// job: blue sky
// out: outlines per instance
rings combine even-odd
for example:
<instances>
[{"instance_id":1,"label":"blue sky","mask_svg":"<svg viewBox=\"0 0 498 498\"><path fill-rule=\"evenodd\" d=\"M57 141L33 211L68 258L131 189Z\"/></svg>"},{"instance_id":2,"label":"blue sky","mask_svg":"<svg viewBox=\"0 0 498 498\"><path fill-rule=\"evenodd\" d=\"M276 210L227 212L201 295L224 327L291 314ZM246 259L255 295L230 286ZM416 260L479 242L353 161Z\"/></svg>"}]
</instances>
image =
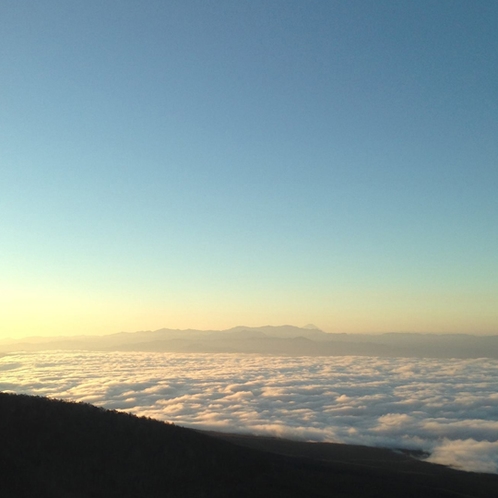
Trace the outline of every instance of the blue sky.
<instances>
[{"instance_id":1,"label":"blue sky","mask_svg":"<svg viewBox=\"0 0 498 498\"><path fill-rule=\"evenodd\" d=\"M163 327L222 328L233 326L312 322L327 331L363 332L397 331L498 333L498 4L493 1L309 1L58 1L32 2L5 1L0 8L1 65L0 128L2 143L0 158L0 306L3 336L102 333Z\"/></svg>"}]
</instances>

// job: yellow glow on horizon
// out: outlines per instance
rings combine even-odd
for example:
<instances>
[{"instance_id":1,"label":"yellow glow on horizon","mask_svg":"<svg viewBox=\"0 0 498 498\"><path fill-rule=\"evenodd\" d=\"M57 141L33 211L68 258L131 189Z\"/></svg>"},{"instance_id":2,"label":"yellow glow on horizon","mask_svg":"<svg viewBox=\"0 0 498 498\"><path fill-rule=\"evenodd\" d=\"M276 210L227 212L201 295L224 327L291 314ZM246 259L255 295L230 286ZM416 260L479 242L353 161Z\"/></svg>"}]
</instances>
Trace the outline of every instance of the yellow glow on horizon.
<instances>
[{"instance_id":1,"label":"yellow glow on horizon","mask_svg":"<svg viewBox=\"0 0 498 498\"><path fill-rule=\"evenodd\" d=\"M498 314L491 299L448 296L444 299L440 296L381 295L353 294L332 295L300 304L299 296L277 296L273 299L247 302L241 297L224 300L219 296L186 300L184 295L169 299L151 301L141 300L136 296L122 297L76 295L58 290L9 288L0 290L0 306L2 325L0 339L39 336L105 335L123 331L155 330L159 328L213 330L227 329L239 325L256 327L267 325L276 326L286 324L301 326L312 323L327 332L340 333L375 333L408 331L413 332L498 334Z\"/></svg>"}]
</instances>

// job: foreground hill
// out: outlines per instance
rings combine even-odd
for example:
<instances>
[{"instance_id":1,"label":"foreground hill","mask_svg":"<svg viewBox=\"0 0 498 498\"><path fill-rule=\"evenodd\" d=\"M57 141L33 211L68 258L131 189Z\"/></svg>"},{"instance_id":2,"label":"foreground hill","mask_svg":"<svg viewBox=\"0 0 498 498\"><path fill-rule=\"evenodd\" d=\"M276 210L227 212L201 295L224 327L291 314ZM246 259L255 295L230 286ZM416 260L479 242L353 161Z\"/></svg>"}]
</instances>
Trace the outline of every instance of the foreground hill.
<instances>
[{"instance_id":1,"label":"foreground hill","mask_svg":"<svg viewBox=\"0 0 498 498\"><path fill-rule=\"evenodd\" d=\"M460 472L415 460L406 455L379 449L291 442L279 440L203 433L152 420L84 405L22 395L0 394L0 427L2 438L0 449L0 496L7 498L37 497L41 498L132 497L355 497L467 497L484 498L495 496L498 489L498 476Z\"/></svg>"}]
</instances>

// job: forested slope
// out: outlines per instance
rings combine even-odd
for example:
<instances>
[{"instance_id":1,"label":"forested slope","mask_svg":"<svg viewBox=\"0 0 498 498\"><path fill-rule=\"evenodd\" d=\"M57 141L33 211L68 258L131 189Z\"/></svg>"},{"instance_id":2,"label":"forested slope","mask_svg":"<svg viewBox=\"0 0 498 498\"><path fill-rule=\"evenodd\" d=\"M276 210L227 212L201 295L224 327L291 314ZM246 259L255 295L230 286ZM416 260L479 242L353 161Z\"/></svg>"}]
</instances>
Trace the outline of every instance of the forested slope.
<instances>
[{"instance_id":1,"label":"forested slope","mask_svg":"<svg viewBox=\"0 0 498 498\"><path fill-rule=\"evenodd\" d=\"M436 469L426 474L417 467L415 472L364 467L346 462L330 462L304 456L294 457L244 447L191 430L153 420L102 409L86 404L71 403L30 396L0 393L0 497L5 498L29 498L192 497L381 497L454 497L461 496L490 497L498 490L498 476L465 473L427 464L427 469Z\"/></svg>"}]
</instances>

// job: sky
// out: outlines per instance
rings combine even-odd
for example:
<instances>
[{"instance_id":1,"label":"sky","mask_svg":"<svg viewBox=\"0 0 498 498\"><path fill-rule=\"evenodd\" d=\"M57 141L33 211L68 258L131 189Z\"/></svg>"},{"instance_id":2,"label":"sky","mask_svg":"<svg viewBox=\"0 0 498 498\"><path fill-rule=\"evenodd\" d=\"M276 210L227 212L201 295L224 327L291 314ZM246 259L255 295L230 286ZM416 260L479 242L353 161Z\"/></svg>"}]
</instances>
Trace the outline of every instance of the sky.
<instances>
[{"instance_id":1,"label":"sky","mask_svg":"<svg viewBox=\"0 0 498 498\"><path fill-rule=\"evenodd\" d=\"M198 0L141 1L4 0L0 7L0 338L39 335L99 334L162 328L224 329L229 327L312 323L328 332L378 332L401 331L497 334L498 330L498 5L497 1L390 1Z\"/></svg>"},{"instance_id":2,"label":"sky","mask_svg":"<svg viewBox=\"0 0 498 498\"><path fill-rule=\"evenodd\" d=\"M441 359L350 357L294 358L276 356L105 352L46 352L36 353L13 353L0 358L0 390L88 403L197 429L278 437L299 440L342 443L395 448L417 449L428 453L429 461L470 471L498 473L498 361L490 359Z\"/></svg>"}]
</instances>

